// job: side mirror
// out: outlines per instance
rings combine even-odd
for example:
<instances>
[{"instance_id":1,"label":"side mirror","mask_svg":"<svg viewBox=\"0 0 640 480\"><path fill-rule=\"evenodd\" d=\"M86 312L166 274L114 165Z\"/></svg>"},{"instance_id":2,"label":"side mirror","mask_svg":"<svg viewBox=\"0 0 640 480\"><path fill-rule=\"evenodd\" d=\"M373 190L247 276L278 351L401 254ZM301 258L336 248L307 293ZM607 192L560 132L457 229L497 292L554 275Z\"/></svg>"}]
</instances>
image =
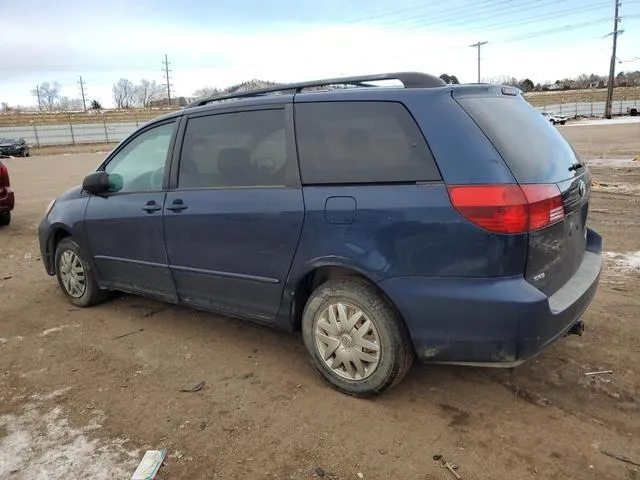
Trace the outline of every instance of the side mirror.
<instances>
[{"instance_id":1,"label":"side mirror","mask_svg":"<svg viewBox=\"0 0 640 480\"><path fill-rule=\"evenodd\" d=\"M82 185L83 189L92 194L97 195L104 194L110 190L109 176L106 172L102 171L98 171L90 174L85 177Z\"/></svg>"}]
</instances>

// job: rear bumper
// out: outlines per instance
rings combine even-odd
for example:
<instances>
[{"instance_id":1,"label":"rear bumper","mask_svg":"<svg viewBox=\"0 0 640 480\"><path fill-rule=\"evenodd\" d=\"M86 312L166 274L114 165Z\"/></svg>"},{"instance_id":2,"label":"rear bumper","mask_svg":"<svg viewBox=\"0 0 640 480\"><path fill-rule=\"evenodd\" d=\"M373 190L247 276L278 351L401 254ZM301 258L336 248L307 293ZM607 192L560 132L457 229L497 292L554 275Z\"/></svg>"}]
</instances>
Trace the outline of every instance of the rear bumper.
<instances>
[{"instance_id":1,"label":"rear bumper","mask_svg":"<svg viewBox=\"0 0 640 480\"><path fill-rule=\"evenodd\" d=\"M13 210L15 203L15 196L13 191L10 188L6 189L0 190L0 212L7 212Z\"/></svg>"},{"instance_id":2,"label":"rear bumper","mask_svg":"<svg viewBox=\"0 0 640 480\"><path fill-rule=\"evenodd\" d=\"M576 324L595 296L602 264L602 241L598 233L588 230L587 249L580 267L564 286L551 296L547 296L520 277L496 278L447 278L397 277L382 281L379 285L394 302L407 324L418 358L425 361L509 367L516 365L533 356L565 334Z\"/></svg>"}]
</instances>

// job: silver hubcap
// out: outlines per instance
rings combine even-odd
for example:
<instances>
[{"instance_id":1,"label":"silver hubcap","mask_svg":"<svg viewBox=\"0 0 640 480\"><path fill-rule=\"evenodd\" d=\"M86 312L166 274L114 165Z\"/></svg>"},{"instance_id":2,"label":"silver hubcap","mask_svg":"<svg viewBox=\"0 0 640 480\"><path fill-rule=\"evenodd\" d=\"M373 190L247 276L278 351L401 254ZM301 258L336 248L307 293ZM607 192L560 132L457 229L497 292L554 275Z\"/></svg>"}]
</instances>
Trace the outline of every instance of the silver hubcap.
<instances>
[{"instance_id":1,"label":"silver hubcap","mask_svg":"<svg viewBox=\"0 0 640 480\"><path fill-rule=\"evenodd\" d=\"M380 357L380 341L378 332L374 324L362 310L348 303L333 303L316 317L314 333L316 347L325 364L337 375L350 380L362 380L372 375L378 365Z\"/></svg>"},{"instance_id":2,"label":"silver hubcap","mask_svg":"<svg viewBox=\"0 0 640 480\"><path fill-rule=\"evenodd\" d=\"M82 296L85 292L86 288L86 280L83 266L78 256L73 251L67 250L61 254L59 265L60 276L63 285L67 293L73 297L77 298Z\"/></svg>"}]
</instances>

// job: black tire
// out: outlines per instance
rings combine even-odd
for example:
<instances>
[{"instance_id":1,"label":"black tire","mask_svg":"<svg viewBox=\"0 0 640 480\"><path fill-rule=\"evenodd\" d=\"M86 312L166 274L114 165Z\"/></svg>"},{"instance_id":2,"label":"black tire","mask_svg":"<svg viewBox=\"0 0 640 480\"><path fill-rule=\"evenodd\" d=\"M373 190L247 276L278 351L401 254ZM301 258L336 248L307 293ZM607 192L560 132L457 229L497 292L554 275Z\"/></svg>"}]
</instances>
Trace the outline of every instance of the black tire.
<instances>
[{"instance_id":1,"label":"black tire","mask_svg":"<svg viewBox=\"0 0 640 480\"><path fill-rule=\"evenodd\" d=\"M26 149L24 149L21 151L21 155L20 156L24 158L25 156L26 158L27 154Z\"/></svg>"},{"instance_id":2,"label":"black tire","mask_svg":"<svg viewBox=\"0 0 640 480\"><path fill-rule=\"evenodd\" d=\"M396 385L408 372L414 360L414 353L411 341L405 325L393 307L372 285L363 280L352 278L342 278L328 281L317 288L311 295L303 312L302 331L304 342L314 367L333 387L340 391L353 396L364 397L380 393ZM342 377L326 364L316 344L315 336L316 322L329 306L339 302L344 302L361 310L371 321L378 333L380 350L378 363L374 370L363 379L350 379ZM345 347L342 343L336 349Z\"/></svg>"},{"instance_id":3,"label":"black tire","mask_svg":"<svg viewBox=\"0 0 640 480\"><path fill-rule=\"evenodd\" d=\"M0 213L0 227L4 226L8 226L11 222L11 212L6 212L4 213Z\"/></svg>"},{"instance_id":4,"label":"black tire","mask_svg":"<svg viewBox=\"0 0 640 480\"><path fill-rule=\"evenodd\" d=\"M97 286L93 272L85 256L77 242L71 237L66 237L61 240L56 249L55 256L55 264L56 276L63 292L69 301L74 305L80 307L87 307L95 305L104 301L109 298L110 292L104 290L100 290ZM61 260L64 252L72 252L78 259L82 265L84 280L84 290L81 296L75 296L70 293L64 283L62 276Z\"/></svg>"}]
</instances>

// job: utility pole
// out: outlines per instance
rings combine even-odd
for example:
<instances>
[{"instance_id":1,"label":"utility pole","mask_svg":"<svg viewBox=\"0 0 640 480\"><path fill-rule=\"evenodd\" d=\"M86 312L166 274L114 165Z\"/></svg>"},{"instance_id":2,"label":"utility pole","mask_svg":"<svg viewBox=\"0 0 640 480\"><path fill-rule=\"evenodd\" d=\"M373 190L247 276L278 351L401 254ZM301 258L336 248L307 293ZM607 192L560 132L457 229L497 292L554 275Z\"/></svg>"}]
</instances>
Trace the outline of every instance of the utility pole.
<instances>
[{"instance_id":1,"label":"utility pole","mask_svg":"<svg viewBox=\"0 0 640 480\"><path fill-rule=\"evenodd\" d=\"M470 47L476 47L477 49L477 83L481 83L481 46L482 46L488 43L487 41L481 41L483 42L478 42L474 44L470 45Z\"/></svg>"},{"instance_id":2,"label":"utility pole","mask_svg":"<svg viewBox=\"0 0 640 480\"><path fill-rule=\"evenodd\" d=\"M41 103L41 99L39 90L39 86L37 84L36 87L36 92L37 94L38 108L40 112L42 109Z\"/></svg>"},{"instance_id":3,"label":"utility pole","mask_svg":"<svg viewBox=\"0 0 640 480\"><path fill-rule=\"evenodd\" d=\"M169 74L171 70L169 68L170 63L168 60L167 54L165 54L165 57L163 62L165 75L164 75L166 82L167 91L168 105L171 106L171 89L170 76Z\"/></svg>"},{"instance_id":4,"label":"utility pole","mask_svg":"<svg viewBox=\"0 0 640 480\"><path fill-rule=\"evenodd\" d=\"M86 113L87 110L86 106L85 93L85 86L83 82L82 76L79 77L79 82L80 88L83 104L83 108Z\"/></svg>"},{"instance_id":5,"label":"utility pole","mask_svg":"<svg viewBox=\"0 0 640 480\"><path fill-rule=\"evenodd\" d=\"M605 108L605 118L610 119L612 115L612 101L614 84L615 74L616 55L618 31L619 13L620 0L615 0L615 6L614 21L613 42L612 55L611 57L607 92L607 96Z\"/></svg>"}]
</instances>

